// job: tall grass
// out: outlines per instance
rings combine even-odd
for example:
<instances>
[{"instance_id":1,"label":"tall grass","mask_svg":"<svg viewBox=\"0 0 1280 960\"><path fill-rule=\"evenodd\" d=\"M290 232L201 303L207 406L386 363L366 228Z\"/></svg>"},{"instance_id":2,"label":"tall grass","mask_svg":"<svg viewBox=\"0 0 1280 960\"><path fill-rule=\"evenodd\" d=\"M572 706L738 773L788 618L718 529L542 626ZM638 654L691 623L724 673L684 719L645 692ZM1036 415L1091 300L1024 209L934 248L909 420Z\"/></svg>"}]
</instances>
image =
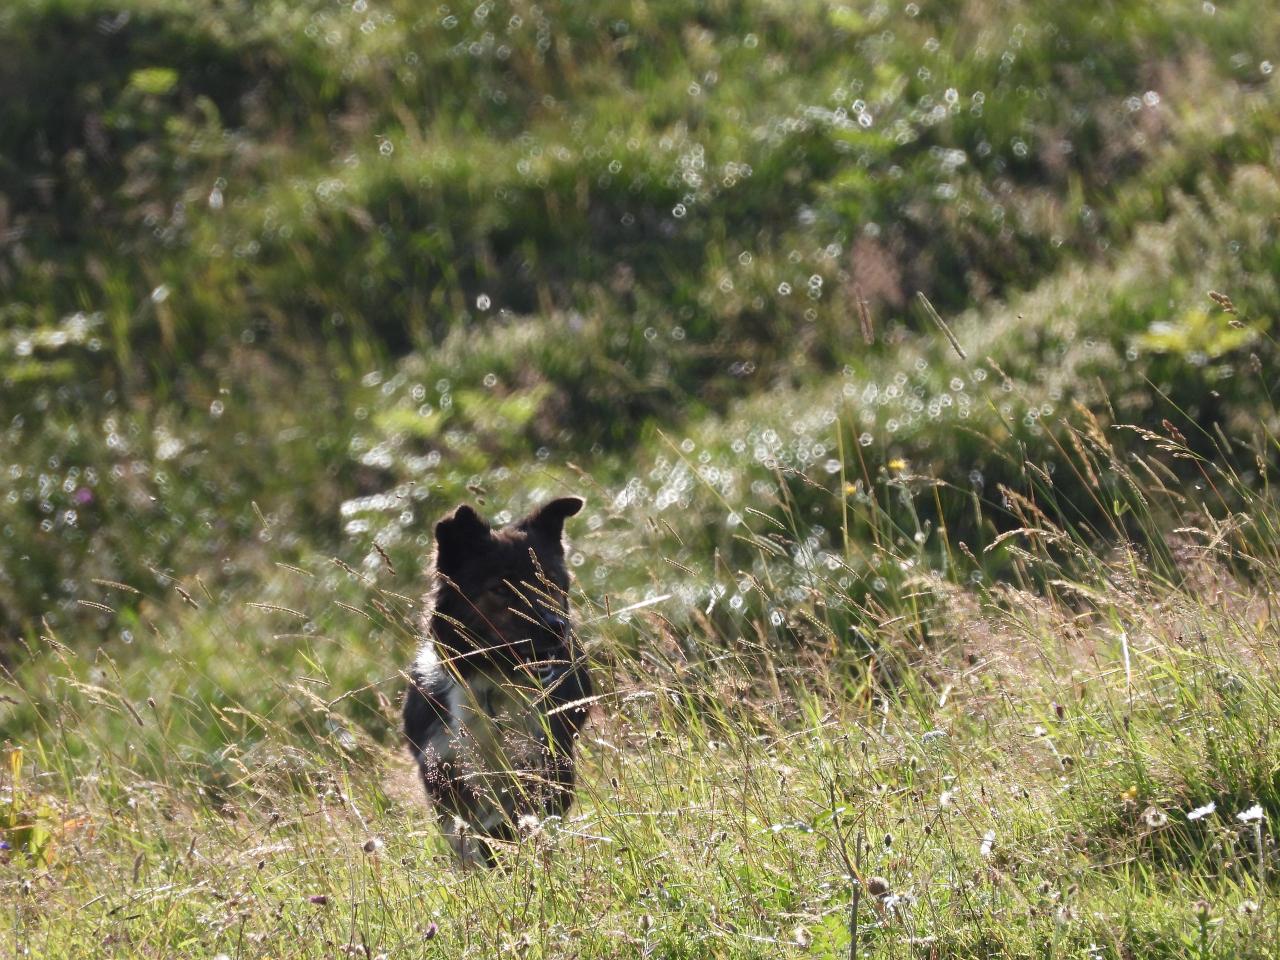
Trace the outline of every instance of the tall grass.
<instances>
[{"instance_id":1,"label":"tall grass","mask_svg":"<svg viewBox=\"0 0 1280 960\"><path fill-rule=\"evenodd\" d=\"M897 465L849 508L870 526L814 563L805 554L814 532L783 484L752 513L754 569L682 566L691 582L734 582L693 609L665 598L630 611L585 588L577 600L589 651L605 694L584 742L580 800L568 818L539 825L487 873L453 869L392 731L403 665L415 640L411 602L395 589L408 572L284 564L249 604L203 592L198 579L179 584L181 605L149 608L130 643L115 639L88 656L49 631L6 683L6 731L25 759L3 794L15 819L44 823L49 842L5 851L6 938L35 955L397 956L846 955L855 934L857 955L1270 956L1277 942L1269 901L1274 889L1280 687L1271 603L1280 569L1273 534L1279 514L1265 487L1224 458L1200 457L1173 425L1127 458L1112 444L1123 428L1056 426L1070 468L1098 495L1109 537L1077 525L1036 462L1026 461L1030 485L978 510L1003 509L1018 522L981 549L954 539L946 516L924 537L910 535L903 503L931 498L934 483ZM597 507L602 520L585 544L622 551L647 535ZM671 558L634 552L615 561L659 583ZM1203 475L1202 489L1175 487L1170 466L1187 457ZM1007 577L990 580L978 551L1006 553ZM882 555L872 565L894 588L866 590L868 549ZM865 469L851 450L838 465L851 478Z\"/></svg>"}]
</instances>

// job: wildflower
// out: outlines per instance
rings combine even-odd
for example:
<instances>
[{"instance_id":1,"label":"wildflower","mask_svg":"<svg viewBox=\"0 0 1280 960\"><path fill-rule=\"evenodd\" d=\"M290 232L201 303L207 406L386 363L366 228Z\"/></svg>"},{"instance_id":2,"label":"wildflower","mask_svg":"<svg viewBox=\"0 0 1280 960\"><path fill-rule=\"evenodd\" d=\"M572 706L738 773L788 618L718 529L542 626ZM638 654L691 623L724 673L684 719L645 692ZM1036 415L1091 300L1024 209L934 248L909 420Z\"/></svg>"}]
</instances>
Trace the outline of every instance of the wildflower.
<instances>
[{"instance_id":1,"label":"wildflower","mask_svg":"<svg viewBox=\"0 0 1280 960\"><path fill-rule=\"evenodd\" d=\"M873 876L866 881L865 888L870 895L881 899L890 893L890 885L886 878L879 876Z\"/></svg>"},{"instance_id":2,"label":"wildflower","mask_svg":"<svg viewBox=\"0 0 1280 960\"><path fill-rule=\"evenodd\" d=\"M372 854L382 849L384 845L383 841L375 837L367 839L363 845L364 852L368 854Z\"/></svg>"},{"instance_id":3,"label":"wildflower","mask_svg":"<svg viewBox=\"0 0 1280 960\"><path fill-rule=\"evenodd\" d=\"M438 935L439 929L437 923L433 922L429 922L423 932L421 939L424 941L428 941L433 939Z\"/></svg>"},{"instance_id":4,"label":"wildflower","mask_svg":"<svg viewBox=\"0 0 1280 960\"><path fill-rule=\"evenodd\" d=\"M805 926L801 925L796 927L793 933L793 942L802 949L807 948L812 942L812 935Z\"/></svg>"},{"instance_id":5,"label":"wildflower","mask_svg":"<svg viewBox=\"0 0 1280 960\"><path fill-rule=\"evenodd\" d=\"M1238 909L1239 913L1243 915L1252 915L1257 913L1260 908L1258 903L1253 900L1247 899L1240 902Z\"/></svg>"},{"instance_id":6,"label":"wildflower","mask_svg":"<svg viewBox=\"0 0 1280 960\"><path fill-rule=\"evenodd\" d=\"M1189 821L1195 821L1216 812L1216 802L1210 800L1210 802L1189 812L1186 816Z\"/></svg>"},{"instance_id":7,"label":"wildflower","mask_svg":"<svg viewBox=\"0 0 1280 960\"><path fill-rule=\"evenodd\" d=\"M906 460L902 458L894 458L889 460L887 465L890 470L900 472L904 472L907 468L908 465Z\"/></svg>"},{"instance_id":8,"label":"wildflower","mask_svg":"<svg viewBox=\"0 0 1280 960\"><path fill-rule=\"evenodd\" d=\"M315 905L323 906L327 905L329 901L327 895L321 894L313 895L308 897L308 902Z\"/></svg>"},{"instance_id":9,"label":"wildflower","mask_svg":"<svg viewBox=\"0 0 1280 960\"><path fill-rule=\"evenodd\" d=\"M980 849L980 855L984 857L989 857L992 853L997 833L993 830L989 830L984 834Z\"/></svg>"},{"instance_id":10,"label":"wildflower","mask_svg":"<svg viewBox=\"0 0 1280 960\"><path fill-rule=\"evenodd\" d=\"M1153 806L1148 806L1142 815L1142 819L1146 826L1151 829L1158 829L1166 825L1168 821L1168 815L1162 810Z\"/></svg>"},{"instance_id":11,"label":"wildflower","mask_svg":"<svg viewBox=\"0 0 1280 960\"><path fill-rule=\"evenodd\" d=\"M1265 819L1265 813L1259 804L1255 804L1246 810L1242 811L1237 814L1237 819L1244 823L1259 822Z\"/></svg>"}]
</instances>

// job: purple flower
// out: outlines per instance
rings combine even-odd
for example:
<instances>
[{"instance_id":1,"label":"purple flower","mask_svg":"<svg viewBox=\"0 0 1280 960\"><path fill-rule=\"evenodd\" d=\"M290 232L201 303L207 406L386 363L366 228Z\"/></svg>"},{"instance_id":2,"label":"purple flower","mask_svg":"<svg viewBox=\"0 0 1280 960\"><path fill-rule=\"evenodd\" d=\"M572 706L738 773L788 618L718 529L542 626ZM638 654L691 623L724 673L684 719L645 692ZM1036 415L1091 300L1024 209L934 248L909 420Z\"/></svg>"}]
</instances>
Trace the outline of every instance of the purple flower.
<instances>
[{"instance_id":1,"label":"purple flower","mask_svg":"<svg viewBox=\"0 0 1280 960\"><path fill-rule=\"evenodd\" d=\"M92 503L95 498L93 492L87 487L81 486L73 493L73 501L80 506L84 506Z\"/></svg>"}]
</instances>

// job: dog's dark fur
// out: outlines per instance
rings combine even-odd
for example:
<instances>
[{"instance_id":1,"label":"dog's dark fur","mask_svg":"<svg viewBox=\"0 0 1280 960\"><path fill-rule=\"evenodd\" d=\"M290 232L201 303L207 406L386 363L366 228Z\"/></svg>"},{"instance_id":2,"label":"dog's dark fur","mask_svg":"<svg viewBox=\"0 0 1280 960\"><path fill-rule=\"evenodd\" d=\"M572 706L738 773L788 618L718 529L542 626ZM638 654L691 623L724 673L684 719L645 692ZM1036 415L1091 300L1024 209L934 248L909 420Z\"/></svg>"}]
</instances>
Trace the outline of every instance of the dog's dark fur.
<instances>
[{"instance_id":1,"label":"dog's dark fur","mask_svg":"<svg viewBox=\"0 0 1280 960\"><path fill-rule=\"evenodd\" d=\"M583 500L563 497L495 532L469 505L462 505L436 525L435 584L428 605L425 640L412 667L403 710L405 733L429 798L434 802L451 845L463 862L493 864L492 842L514 839L521 819L563 815L573 800L575 738L587 718L592 685L569 620L568 581L562 537L565 519L580 512Z\"/></svg>"}]
</instances>

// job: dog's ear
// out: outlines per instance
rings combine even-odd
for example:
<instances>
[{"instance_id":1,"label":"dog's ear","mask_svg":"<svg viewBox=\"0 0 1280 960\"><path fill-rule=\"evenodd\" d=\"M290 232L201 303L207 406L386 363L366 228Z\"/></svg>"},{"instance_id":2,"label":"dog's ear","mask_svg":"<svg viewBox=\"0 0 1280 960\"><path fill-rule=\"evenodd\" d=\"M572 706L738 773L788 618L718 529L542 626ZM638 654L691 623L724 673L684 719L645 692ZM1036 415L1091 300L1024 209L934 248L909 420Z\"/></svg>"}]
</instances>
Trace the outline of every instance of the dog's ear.
<instances>
[{"instance_id":1,"label":"dog's ear","mask_svg":"<svg viewBox=\"0 0 1280 960\"><path fill-rule=\"evenodd\" d=\"M469 504L461 504L449 515L439 521L435 527L436 549L436 568L440 573L450 574L458 569L461 564L491 538L491 530L487 522L483 520Z\"/></svg>"},{"instance_id":2,"label":"dog's ear","mask_svg":"<svg viewBox=\"0 0 1280 960\"><path fill-rule=\"evenodd\" d=\"M536 532L556 542L562 540L564 521L569 517L577 514L586 503L581 497L564 497L552 501L533 512L521 522L520 526L530 531Z\"/></svg>"}]
</instances>

